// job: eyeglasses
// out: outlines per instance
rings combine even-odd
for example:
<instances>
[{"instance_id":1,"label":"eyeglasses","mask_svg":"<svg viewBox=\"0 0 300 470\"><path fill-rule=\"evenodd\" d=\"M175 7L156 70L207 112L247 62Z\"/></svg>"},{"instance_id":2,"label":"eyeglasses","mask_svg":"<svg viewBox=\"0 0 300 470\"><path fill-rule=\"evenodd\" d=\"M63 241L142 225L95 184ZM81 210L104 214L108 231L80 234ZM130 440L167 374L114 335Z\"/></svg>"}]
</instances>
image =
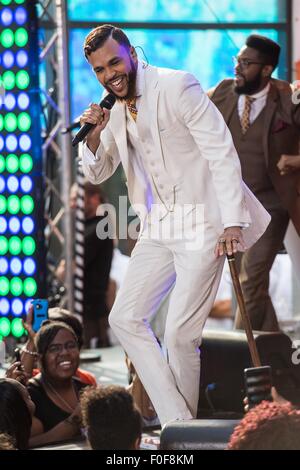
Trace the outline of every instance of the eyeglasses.
<instances>
[{"instance_id":1,"label":"eyeglasses","mask_svg":"<svg viewBox=\"0 0 300 470\"><path fill-rule=\"evenodd\" d=\"M235 66L239 65L242 68L247 68L251 65L253 64L262 65L267 65L264 63L260 62L252 61L248 59L241 59L234 56L232 58L234 65Z\"/></svg>"},{"instance_id":2,"label":"eyeglasses","mask_svg":"<svg viewBox=\"0 0 300 470\"><path fill-rule=\"evenodd\" d=\"M64 348L67 351L72 351L76 349L78 349L78 344L74 341L69 341L63 344L58 344L60 343L50 345L47 351L48 352L51 354L55 354L62 353Z\"/></svg>"}]
</instances>

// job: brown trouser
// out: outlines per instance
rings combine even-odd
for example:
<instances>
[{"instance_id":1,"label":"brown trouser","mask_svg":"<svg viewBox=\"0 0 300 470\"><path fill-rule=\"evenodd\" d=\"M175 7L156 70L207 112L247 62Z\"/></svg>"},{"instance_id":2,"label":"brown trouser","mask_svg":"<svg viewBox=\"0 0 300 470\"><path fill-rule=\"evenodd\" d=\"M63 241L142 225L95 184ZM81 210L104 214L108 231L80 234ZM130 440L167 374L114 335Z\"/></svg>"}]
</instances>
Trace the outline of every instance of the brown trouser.
<instances>
[{"instance_id":1,"label":"brown trouser","mask_svg":"<svg viewBox=\"0 0 300 470\"><path fill-rule=\"evenodd\" d=\"M279 329L277 318L269 293L269 274L275 258L279 250L282 246L289 220L289 217L286 211L282 209L283 210L269 211L272 219L266 231L263 235L249 250L237 257L237 264L240 268L240 279L246 307L251 323L253 329L260 331L278 331ZM235 320L235 329L243 329L242 321L239 309L237 309Z\"/></svg>"}]
</instances>

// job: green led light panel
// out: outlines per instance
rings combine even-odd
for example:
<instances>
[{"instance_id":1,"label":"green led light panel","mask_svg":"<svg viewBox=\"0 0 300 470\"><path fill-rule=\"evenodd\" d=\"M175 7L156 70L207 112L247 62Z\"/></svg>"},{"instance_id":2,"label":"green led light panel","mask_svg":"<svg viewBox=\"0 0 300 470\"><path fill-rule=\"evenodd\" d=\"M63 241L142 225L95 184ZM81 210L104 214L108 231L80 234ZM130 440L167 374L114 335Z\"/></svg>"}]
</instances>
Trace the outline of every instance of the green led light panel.
<instances>
[{"instance_id":1,"label":"green led light panel","mask_svg":"<svg viewBox=\"0 0 300 470\"><path fill-rule=\"evenodd\" d=\"M35 2L31 0L0 0L0 341L9 335L19 338L25 333L22 322L33 298L46 297L46 272L43 209L44 180L43 176L41 123L39 118L42 114L39 92L39 52L38 25Z\"/></svg>"}]
</instances>

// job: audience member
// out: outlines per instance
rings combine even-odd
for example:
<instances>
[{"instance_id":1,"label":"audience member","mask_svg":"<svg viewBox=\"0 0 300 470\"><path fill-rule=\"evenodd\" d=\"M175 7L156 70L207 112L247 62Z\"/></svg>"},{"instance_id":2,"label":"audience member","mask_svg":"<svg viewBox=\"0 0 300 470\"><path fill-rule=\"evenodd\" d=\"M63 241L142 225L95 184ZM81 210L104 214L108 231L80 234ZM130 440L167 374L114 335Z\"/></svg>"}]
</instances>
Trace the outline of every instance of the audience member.
<instances>
[{"instance_id":1,"label":"audience member","mask_svg":"<svg viewBox=\"0 0 300 470\"><path fill-rule=\"evenodd\" d=\"M296 410L290 403L282 404L272 402L264 401L257 406L249 411L235 429L230 439L227 449L230 450L300 450L300 410Z\"/></svg>"},{"instance_id":2,"label":"audience member","mask_svg":"<svg viewBox=\"0 0 300 470\"><path fill-rule=\"evenodd\" d=\"M8 435L16 449L21 450L27 449L32 425L32 419L35 409L34 403L33 403L25 386L13 379L4 378L6 379L0 379L0 432Z\"/></svg>"},{"instance_id":3,"label":"audience member","mask_svg":"<svg viewBox=\"0 0 300 470\"><path fill-rule=\"evenodd\" d=\"M25 370L26 378L37 375L41 370L34 368L37 354L34 340L36 335L32 328L32 310L31 308L27 315L26 322L23 324L28 333L28 341L23 349L23 353L21 359ZM48 313L49 317L49 320L43 322L43 325L50 321L61 322L71 327L76 335L79 349L81 349L83 342L83 328L79 319L74 315L72 315L68 310L57 308L50 308ZM75 373L75 376L82 382L88 385L95 385L97 384L95 376L89 372L78 368ZM15 365L13 364L11 368Z\"/></svg>"},{"instance_id":4,"label":"audience member","mask_svg":"<svg viewBox=\"0 0 300 470\"><path fill-rule=\"evenodd\" d=\"M131 394L123 388L118 386L109 386L98 388L91 388L87 390L82 394L81 401L83 420L87 430L87 436L92 449L95 450L135 450L139 449L142 431L142 418L134 403Z\"/></svg>"},{"instance_id":5,"label":"audience member","mask_svg":"<svg viewBox=\"0 0 300 470\"><path fill-rule=\"evenodd\" d=\"M73 330L67 325L61 322L51 322L41 327L35 338L35 343L41 366L41 373L29 381L28 389L36 408L35 415L42 431L37 435L32 437L30 441L31 446L44 445L52 442L70 439L80 435L81 425L81 413L79 399L79 393L86 385L74 376L79 364L79 351L78 340Z\"/></svg>"}]
</instances>

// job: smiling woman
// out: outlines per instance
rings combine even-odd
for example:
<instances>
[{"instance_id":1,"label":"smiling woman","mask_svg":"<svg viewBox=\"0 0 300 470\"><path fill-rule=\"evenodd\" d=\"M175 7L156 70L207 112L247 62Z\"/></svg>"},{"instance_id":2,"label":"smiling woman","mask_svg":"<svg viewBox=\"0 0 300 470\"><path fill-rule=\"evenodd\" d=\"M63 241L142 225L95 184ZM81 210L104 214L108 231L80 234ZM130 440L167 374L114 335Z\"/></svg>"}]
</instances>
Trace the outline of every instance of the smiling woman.
<instances>
[{"instance_id":1,"label":"smiling woman","mask_svg":"<svg viewBox=\"0 0 300 470\"><path fill-rule=\"evenodd\" d=\"M36 408L35 417L38 422L40 430L37 434L32 436L30 442L30 446L36 446L48 443L71 439L80 434L81 415L79 401L79 397L80 391L86 386L74 376L79 364L79 349L76 335L72 329L68 326L58 322L52 322L42 327L36 337L36 347L39 357L41 365L41 373L29 382L28 389Z\"/></svg>"}]
</instances>

